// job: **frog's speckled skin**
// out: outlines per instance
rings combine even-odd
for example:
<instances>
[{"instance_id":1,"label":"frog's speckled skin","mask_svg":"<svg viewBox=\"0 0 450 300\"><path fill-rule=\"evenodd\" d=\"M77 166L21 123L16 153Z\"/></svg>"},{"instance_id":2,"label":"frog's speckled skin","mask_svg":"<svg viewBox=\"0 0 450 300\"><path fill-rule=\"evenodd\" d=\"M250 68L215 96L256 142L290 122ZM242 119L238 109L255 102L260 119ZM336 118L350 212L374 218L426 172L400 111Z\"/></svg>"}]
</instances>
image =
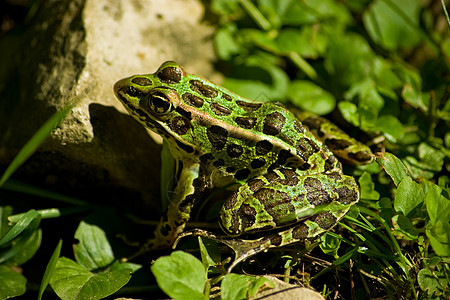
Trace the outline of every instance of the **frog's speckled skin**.
<instances>
[{"instance_id":1,"label":"frog's speckled skin","mask_svg":"<svg viewBox=\"0 0 450 300\"><path fill-rule=\"evenodd\" d=\"M167 214L155 231L155 236L146 247L153 249L169 247L182 231L189 218L192 206L206 188L223 186L234 181L246 181L225 203L220 214L220 225L227 234L233 236L282 227L286 227L282 232L274 234L260 249L284 245L297 241L315 237L332 228L359 199L359 190L354 178L343 174L340 163L334 155L333 151L345 160L355 163L366 163L372 160L370 150L349 137L335 126L324 119L310 115L294 114L278 103L263 103L250 101L235 94L200 77L187 73L174 62L165 62L154 74L133 76L121 80L114 85L114 92L133 117L144 125L160 135L168 142L170 152L177 161L177 184ZM310 132L308 127L325 142L323 143Z\"/></svg>"}]
</instances>

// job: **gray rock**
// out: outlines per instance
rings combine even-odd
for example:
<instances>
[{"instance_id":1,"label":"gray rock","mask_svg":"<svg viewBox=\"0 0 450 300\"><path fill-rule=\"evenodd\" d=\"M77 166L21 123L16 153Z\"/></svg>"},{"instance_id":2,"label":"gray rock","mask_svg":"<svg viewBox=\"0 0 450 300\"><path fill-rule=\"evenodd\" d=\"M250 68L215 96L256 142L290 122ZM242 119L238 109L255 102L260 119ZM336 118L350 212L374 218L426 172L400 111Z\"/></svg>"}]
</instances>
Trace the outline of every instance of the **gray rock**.
<instances>
[{"instance_id":1,"label":"gray rock","mask_svg":"<svg viewBox=\"0 0 450 300\"><path fill-rule=\"evenodd\" d=\"M160 175L160 139L156 136L156 142L142 126L128 115L112 92L112 86L117 80L134 74L155 72L159 65L166 60L174 60L181 64L190 72L211 78L213 54L211 39L212 28L202 23L203 7L200 1L152 0L130 1L86 0L40 1L35 14L31 15L26 26L16 29L0 39L0 141L0 170L4 170L21 148L49 117L70 103L77 97L80 101L31 158L14 175L26 182L62 192L100 201L124 201L136 207L151 207L159 204Z\"/></svg>"}]
</instances>

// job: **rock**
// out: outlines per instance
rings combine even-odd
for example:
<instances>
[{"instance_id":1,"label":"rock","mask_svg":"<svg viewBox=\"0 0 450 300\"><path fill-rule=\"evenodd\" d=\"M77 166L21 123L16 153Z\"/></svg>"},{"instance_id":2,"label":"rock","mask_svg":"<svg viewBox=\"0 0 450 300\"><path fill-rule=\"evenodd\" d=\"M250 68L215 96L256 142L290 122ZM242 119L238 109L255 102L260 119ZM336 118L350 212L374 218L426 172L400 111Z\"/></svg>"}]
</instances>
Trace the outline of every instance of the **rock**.
<instances>
[{"instance_id":1,"label":"rock","mask_svg":"<svg viewBox=\"0 0 450 300\"><path fill-rule=\"evenodd\" d=\"M134 74L155 72L161 63L167 60L174 60L181 64L190 72L211 78L213 54L211 39L213 29L202 23L203 9L201 1L151 0L146 1L68 0L40 1L35 13L25 27L16 29L0 39L0 102L0 170L4 170L27 141L49 117L79 97L79 102L36 152L15 174L15 178L67 194L74 194L84 199L107 202L124 202L138 208L153 208L160 204L160 138L157 143L142 126L128 115L113 93L112 86L117 80Z\"/></svg>"}]
</instances>

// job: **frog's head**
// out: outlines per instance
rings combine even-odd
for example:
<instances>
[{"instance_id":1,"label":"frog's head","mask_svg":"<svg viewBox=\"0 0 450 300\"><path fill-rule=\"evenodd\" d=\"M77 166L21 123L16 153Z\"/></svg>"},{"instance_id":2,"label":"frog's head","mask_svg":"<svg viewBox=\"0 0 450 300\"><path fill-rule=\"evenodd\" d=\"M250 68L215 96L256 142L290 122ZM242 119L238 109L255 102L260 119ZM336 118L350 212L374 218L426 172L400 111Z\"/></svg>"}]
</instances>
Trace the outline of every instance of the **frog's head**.
<instances>
[{"instance_id":1,"label":"frog's head","mask_svg":"<svg viewBox=\"0 0 450 300\"><path fill-rule=\"evenodd\" d=\"M190 123L188 119L180 110L180 97L178 91L182 90L183 80L186 74L182 68L174 62L169 61L162 64L158 70L153 74L141 75L135 75L118 81L114 86L114 92L116 96L122 103L131 115L145 126L166 138L176 136L181 136L187 132L190 127Z\"/></svg>"}]
</instances>

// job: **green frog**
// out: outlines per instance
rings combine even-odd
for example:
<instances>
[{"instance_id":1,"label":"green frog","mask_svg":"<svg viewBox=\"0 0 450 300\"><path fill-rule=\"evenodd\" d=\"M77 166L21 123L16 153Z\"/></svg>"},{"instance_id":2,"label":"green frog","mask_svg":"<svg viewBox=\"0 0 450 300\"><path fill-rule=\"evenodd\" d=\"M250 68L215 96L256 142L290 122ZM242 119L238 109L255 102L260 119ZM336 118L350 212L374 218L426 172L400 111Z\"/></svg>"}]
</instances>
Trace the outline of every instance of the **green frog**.
<instances>
[{"instance_id":1,"label":"green frog","mask_svg":"<svg viewBox=\"0 0 450 300\"><path fill-rule=\"evenodd\" d=\"M176 186L167 211L143 251L170 247L183 231L192 209L207 188L223 187L236 182L241 184L224 203L219 216L220 226L230 239L220 238L201 230L196 230L194 234L208 236L224 241L231 240L228 245L237 247L239 252L236 263L249 256L272 247L279 247L300 241L311 240L331 229L359 199L359 188L354 178L343 174L339 159L356 164L365 164L371 162L373 156L368 147L356 141L327 120L311 114L289 110L278 102L255 102L242 97L201 77L187 73L177 63L168 61L162 64L154 74L132 76L118 81L114 86L114 93L132 116L146 127L158 134L166 141L171 154L176 161ZM237 236L263 232L262 237L255 240L241 240Z\"/></svg>"}]
</instances>

